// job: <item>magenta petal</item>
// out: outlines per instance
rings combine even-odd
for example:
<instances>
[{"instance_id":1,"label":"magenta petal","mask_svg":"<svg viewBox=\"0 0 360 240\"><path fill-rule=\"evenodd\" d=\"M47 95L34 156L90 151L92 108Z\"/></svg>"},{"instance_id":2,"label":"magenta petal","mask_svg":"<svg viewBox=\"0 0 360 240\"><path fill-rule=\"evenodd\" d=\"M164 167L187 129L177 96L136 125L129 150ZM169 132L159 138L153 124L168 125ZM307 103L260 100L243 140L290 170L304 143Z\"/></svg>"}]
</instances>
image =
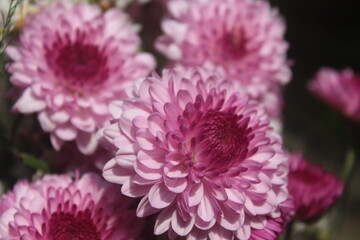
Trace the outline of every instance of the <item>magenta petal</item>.
<instances>
[{"instance_id":1,"label":"magenta petal","mask_svg":"<svg viewBox=\"0 0 360 240\"><path fill-rule=\"evenodd\" d=\"M344 188L344 184L331 173L326 171L319 166L313 164L304 159L300 154L293 154L291 158L288 189L292 196L294 201L296 218L303 220L307 220L319 217L330 208L341 194Z\"/></svg>"}]
</instances>

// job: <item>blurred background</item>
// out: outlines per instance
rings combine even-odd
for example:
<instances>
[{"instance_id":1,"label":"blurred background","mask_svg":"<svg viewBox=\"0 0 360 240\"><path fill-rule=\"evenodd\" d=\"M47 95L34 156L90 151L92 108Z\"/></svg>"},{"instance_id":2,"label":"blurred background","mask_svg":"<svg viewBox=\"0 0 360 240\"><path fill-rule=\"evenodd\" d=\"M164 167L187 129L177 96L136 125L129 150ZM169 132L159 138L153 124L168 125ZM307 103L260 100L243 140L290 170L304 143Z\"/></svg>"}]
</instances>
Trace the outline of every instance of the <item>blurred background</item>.
<instances>
[{"instance_id":1,"label":"blurred background","mask_svg":"<svg viewBox=\"0 0 360 240\"><path fill-rule=\"evenodd\" d=\"M352 131L349 123L326 105L312 95L307 88L308 81L312 78L320 67L328 66L339 70L348 67L352 68L355 72L360 72L360 25L358 9L354 5L354 0L270 0L271 4L278 9L287 22L287 32L286 37L290 45L288 56L292 62L293 78L284 91L284 97L285 101L283 113L284 121L284 141L287 149L296 152L303 152L304 156L311 161L322 165L325 169L334 173L340 177L349 143L349 137ZM5 98L8 86L3 75L0 84L0 181L7 187L11 186L18 178L32 175L34 170L24 165L13 144L20 145L20 149L35 156L47 155L41 150L52 147L48 144L48 135L44 134L38 125L35 116L26 117L10 114L12 102ZM358 240L360 236L360 185L360 169L358 165L349 188L347 201L339 201L329 214L327 220L339 215L331 224L323 221L317 221L304 230L300 224L294 234L294 239L312 239L311 230L326 225L335 226L335 234L331 239L352 240ZM160 28L154 28L153 21L159 21L161 17L159 6L154 3L150 3L143 6L141 13L145 13L145 17L140 13L129 9L136 21L143 25L142 36L147 39L144 46L144 50L161 56L153 50L153 41L160 32ZM45 142L45 146L37 144Z\"/></svg>"},{"instance_id":2,"label":"blurred background","mask_svg":"<svg viewBox=\"0 0 360 240\"><path fill-rule=\"evenodd\" d=\"M293 60L293 78L284 91L285 103L283 114L284 118L284 126L285 143L288 149L295 151L301 151L311 161L318 163L328 170L340 176L346 152L349 142L349 136L351 131L349 123L326 105L314 97L307 89L308 82L320 67L326 66L338 69L351 68L356 72L360 73L360 24L358 11L354 5L355 1L349 0L338 1L334 0L271 0L272 6L277 7L286 20L287 24L287 32L286 37L290 44L290 48L288 53L289 59ZM349 191L349 198L344 208L340 210L342 215L335 227L339 227L339 234L332 239L351 240L356 240L360 238L360 185L360 169L358 163ZM306 239L300 233L297 239ZM334 214L337 206L328 215Z\"/></svg>"}]
</instances>

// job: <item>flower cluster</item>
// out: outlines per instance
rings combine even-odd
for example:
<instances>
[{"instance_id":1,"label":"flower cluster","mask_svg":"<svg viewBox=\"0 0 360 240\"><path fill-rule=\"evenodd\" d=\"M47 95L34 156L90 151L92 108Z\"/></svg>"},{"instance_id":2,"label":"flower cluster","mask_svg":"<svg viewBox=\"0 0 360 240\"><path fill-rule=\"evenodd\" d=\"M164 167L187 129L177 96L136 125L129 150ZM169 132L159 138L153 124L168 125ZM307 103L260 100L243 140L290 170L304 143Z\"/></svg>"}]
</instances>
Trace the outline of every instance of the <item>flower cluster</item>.
<instances>
[{"instance_id":1,"label":"flower cluster","mask_svg":"<svg viewBox=\"0 0 360 240\"><path fill-rule=\"evenodd\" d=\"M288 43L284 40L285 22L266 0L93 0L91 4L84 0L24 0L12 21L17 28L9 38L11 45L5 49L9 59L6 66L13 89L10 95L16 99L12 112L27 114L35 113L42 129L51 136L47 142L38 137L29 138L39 142L29 155L18 142L20 138L9 139L9 151L18 157L27 157L23 163L37 169L32 182L21 180L0 199L0 239L75 240L139 240L143 239L232 240L276 240L285 231L289 222L296 220L313 220L325 213L341 194L344 188L344 183L323 169L304 160L301 155L291 154L284 150L282 137L273 127L272 123L282 123L282 88L292 78L286 54ZM311 85L311 89L322 98L354 120L360 120L359 78L349 70L340 73L324 68ZM156 63L155 57L141 49L158 50L167 57L167 62L160 61L160 76L154 71ZM149 20L144 26L155 26L139 33L140 27L130 19L131 12L134 19ZM0 13L10 2L0 0ZM47 169L64 175L44 174ZM17 133L17 121L11 128ZM39 159L31 153L41 155L43 159ZM141 36L146 42L142 47Z\"/></svg>"}]
</instances>

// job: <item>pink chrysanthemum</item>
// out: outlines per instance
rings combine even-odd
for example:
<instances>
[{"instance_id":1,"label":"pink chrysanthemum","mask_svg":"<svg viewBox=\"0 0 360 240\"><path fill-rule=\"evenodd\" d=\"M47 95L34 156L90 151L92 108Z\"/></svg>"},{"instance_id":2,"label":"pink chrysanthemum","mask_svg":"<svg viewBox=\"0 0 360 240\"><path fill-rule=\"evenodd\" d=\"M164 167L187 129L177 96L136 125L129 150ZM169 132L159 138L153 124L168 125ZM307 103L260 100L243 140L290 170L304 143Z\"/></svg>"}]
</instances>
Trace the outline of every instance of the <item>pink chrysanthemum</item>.
<instances>
[{"instance_id":1,"label":"pink chrysanthemum","mask_svg":"<svg viewBox=\"0 0 360 240\"><path fill-rule=\"evenodd\" d=\"M38 118L44 130L51 133L51 140L54 147L58 149L62 146L63 142L75 140L80 151L88 155L96 150L97 143L94 132L108 120L110 115L107 106L109 102L119 97L125 88L132 84L132 80L140 77L144 77L154 68L155 62L151 55L144 53L135 53L139 47L140 40L124 12L115 9L102 13L98 7L87 4L73 4L68 1L63 1L43 9L40 13L30 17L20 37L20 46L9 47L7 52L14 62L9 65L8 69L11 74L11 82L24 90L14 109L23 113L29 113L38 112Z\"/></svg>"},{"instance_id":2,"label":"pink chrysanthemum","mask_svg":"<svg viewBox=\"0 0 360 240\"><path fill-rule=\"evenodd\" d=\"M118 191L117 187L104 181L94 174L85 174L81 178L74 181L67 175L62 175L58 176L54 175L45 176L42 180L38 180L32 183L25 181L20 182L15 185L14 190L2 196L0 207L0 239L67 240L73 239L82 240L121 240L138 239L144 223L136 218L135 211L128 208L131 203L130 199L126 198Z\"/></svg>"},{"instance_id":3,"label":"pink chrysanthemum","mask_svg":"<svg viewBox=\"0 0 360 240\"><path fill-rule=\"evenodd\" d=\"M141 217L160 212L154 230L155 234L161 234L168 231L171 239L178 235L185 236L189 239L250 239L253 229L264 229L269 218L277 218L280 214L279 207L288 197L286 186L287 178L287 158L281 149L281 139L271 129L263 109L244 94L237 83L223 81L217 76L203 69L179 69L177 70L165 70L162 77L154 76L136 83L131 98L113 103L110 108L114 118L113 123L103 130L104 137L117 151L116 156L105 165L103 175L108 181L121 184L123 194L133 197L143 197L137 209L137 215Z\"/></svg>"},{"instance_id":4,"label":"pink chrysanthemum","mask_svg":"<svg viewBox=\"0 0 360 240\"><path fill-rule=\"evenodd\" d=\"M348 117L356 121L360 121L360 76L354 74L352 70L348 69L343 70L342 72L338 72L332 69L324 68L320 69L315 78L310 84L310 90L314 92L314 94Z\"/></svg>"},{"instance_id":5,"label":"pink chrysanthemum","mask_svg":"<svg viewBox=\"0 0 360 240\"><path fill-rule=\"evenodd\" d=\"M337 199L342 193L344 186L343 182L338 179L331 173L327 172L322 168L320 166L314 165L304 159L301 154L293 154L291 157L288 181L289 181L288 186L289 193L293 198L295 210L295 216L297 219L306 220L317 218L329 208Z\"/></svg>"},{"instance_id":6,"label":"pink chrysanthemum","mask_svg":"<svg viewBox=\"0 0 360 240\"><path fill-rule=\"evenodd\" d=\"M200 0L172 0L168 5L172 18L165 20L162 25L165 35L160 37L156 43L156 47L171 60L176 63L188 66L203 66L216 71L227 79L242 82L247 88L252 97L259 98L268 91L276 91L279 86L289 81L291 75L286 58L286 52L288 45L284 39L285 24L279 16L276 10L272 10L267 1L231 0L212 0L208 1Z\"/></svg>"}]
</instances>

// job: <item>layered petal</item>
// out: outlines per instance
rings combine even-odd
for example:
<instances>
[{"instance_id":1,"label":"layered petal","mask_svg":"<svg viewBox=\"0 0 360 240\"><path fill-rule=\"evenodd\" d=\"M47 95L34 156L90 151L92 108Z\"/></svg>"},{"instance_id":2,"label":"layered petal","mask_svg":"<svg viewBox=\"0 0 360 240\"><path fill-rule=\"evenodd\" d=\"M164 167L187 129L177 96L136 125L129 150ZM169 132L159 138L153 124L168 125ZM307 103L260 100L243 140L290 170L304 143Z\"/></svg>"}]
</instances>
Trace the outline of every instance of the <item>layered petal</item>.
<instances>
[{"instance_id":1,"label":"layered petal","mask_svg":"<svg viewBox=\"0 0 360 240\"><path fill-rule=\"evenodd\" d=\"M113 109L113 122L103 130L104 138L117 151L113 159L106 164L103 173L105 178L109 181L123 185L122 192L130 197L143 197L138 207L137 215L141 217L160 212L155 227L155 234L161 234L168 231L170 237L185 236L189 239L232 239L236 238L249 239L254 229L261 230L266 228L268 222L272 220L288 197L286 185L287 181L288 158L281 148L281 139L269 126L269 121L262 106L250 98L239 83L225 80L212 72L201 68L164 69L162 76L155 75L135 84L128 99L124 100Z\"/></svg>"}]
</instances>

